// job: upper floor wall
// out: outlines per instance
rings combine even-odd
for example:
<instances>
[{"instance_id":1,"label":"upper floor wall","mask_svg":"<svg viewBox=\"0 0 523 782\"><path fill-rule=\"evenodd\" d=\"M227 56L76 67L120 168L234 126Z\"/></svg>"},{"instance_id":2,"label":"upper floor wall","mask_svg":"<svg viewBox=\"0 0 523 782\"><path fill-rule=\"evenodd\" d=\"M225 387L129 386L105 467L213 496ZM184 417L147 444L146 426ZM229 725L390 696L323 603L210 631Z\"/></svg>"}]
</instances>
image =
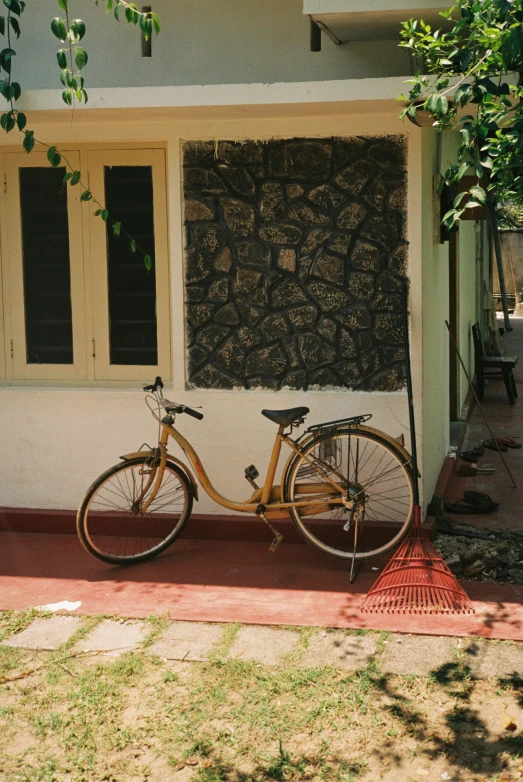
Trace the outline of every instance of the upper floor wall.
<instances>
[{"instance_id":1,"label":"upper floor wall","mask_svg":"<svg viewBox=\"0 0 523 782\"><path fill-rule=\"evenodd\" d=\"M295 82L372 78L407 75L412 71L408 55L393 39L382 41L359 41L337 46L325 36L321 52L311 52L309 42L309 17L302 0L191 0L154 0L153 7L163 23L160 35L152 41L152 58L141 57L141 31L105 14L102 1L97 8L92 0L72 0L72 13L85 21L88 30L83 42L90 58L84 72L87 87L130 87ZM61 88L55 54L59 44L50 31L50 22L57 13L56 0L40 0L28 4L22 18L22 37L13 45L17 52L15 77L25 89ZM410 16L408 7L423 5L429 0L367 0L367 5L397 5L406 20ZM329 0L345 6L363 5L349 0ZM326 0L306 0L313 6Z\"/></svg>"}]
</instances>

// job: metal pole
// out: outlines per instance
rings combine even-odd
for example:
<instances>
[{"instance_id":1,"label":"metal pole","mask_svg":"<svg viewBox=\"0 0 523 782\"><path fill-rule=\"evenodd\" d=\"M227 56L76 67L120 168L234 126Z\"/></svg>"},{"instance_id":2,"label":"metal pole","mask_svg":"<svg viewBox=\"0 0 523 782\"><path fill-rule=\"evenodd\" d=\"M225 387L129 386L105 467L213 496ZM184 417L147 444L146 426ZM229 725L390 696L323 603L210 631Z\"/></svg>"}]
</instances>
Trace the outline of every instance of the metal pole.
<instances>
[{"instance_id":1,"label":"metal pole","mask_svg":"<svg viewBox=\"0 0 523 782\"><path fill-rule=\"evenodd\" d=\"M487 213L492 233L495 251L500 288L503 309L505 330L509 332L513 330L509 319L507 295L505 281L499 231L495 211L492 207L487 207Z\"/></svg>"},{"instance_id":2,"label":"metal pole","mask_svg":"<svg viewBox=\"0 0 523 782\"><path fill-rule=\"evenodd\" d=\"M485 424L490 434L492 442L495 444L504 466L512 482L514 488L518 488L513 476L505 460L496 437L494 435L487 420L482 407L467 370L461 356L454 337L450 329L449 322L444 320L448 330L455 350L474 397L482 416Z\"/></svg>"}]
</instances>

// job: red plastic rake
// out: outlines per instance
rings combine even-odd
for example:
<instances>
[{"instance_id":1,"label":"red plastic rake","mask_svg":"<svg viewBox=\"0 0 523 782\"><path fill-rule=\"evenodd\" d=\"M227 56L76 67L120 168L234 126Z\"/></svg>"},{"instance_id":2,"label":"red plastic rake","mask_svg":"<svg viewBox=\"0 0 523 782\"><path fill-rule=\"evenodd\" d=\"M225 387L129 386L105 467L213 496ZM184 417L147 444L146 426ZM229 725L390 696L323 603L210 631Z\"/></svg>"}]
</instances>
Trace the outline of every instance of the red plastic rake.
<instances>
[{"instance_id":1,"label":"red plastic rake","mask_svg":"<svg viewBox=\"0 0 523 782\"><path fill-rule=\"evenodd\" d=\"M361 608L361 612L406 613L474 613L473 607L469 599L442 558L429 540L421 525L421 509L419 503L419 492L416 443L410 355L406 287L402 290L403 318L406 352L406 369L412 456L414 505L411 528L407 536L387 565L367 595Z\"/></svg>"}]
</instances>

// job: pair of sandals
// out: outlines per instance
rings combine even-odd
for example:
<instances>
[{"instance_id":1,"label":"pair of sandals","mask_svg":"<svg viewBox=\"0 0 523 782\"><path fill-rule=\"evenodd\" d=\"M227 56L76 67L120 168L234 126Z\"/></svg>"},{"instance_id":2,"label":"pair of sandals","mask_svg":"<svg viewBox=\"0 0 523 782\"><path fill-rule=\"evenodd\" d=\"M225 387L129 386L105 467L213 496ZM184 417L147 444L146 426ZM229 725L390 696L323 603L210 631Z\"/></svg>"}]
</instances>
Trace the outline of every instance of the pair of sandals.
<instances>
[{"instance_id":1,"label":"pair of sandals","mask_svg":"<svg viewBox=\"0 0 523 782\"><path fill-rule=\"evenodd\" d=\"M464 492L463 498L454 503L446 504L445 506L447 511L458 514L475 514L492 512L499 507L499 503L496 502L487 494L471 490Z\"/></svg>"},{"instance_id":2,"label":"pair of sandals","mask_svg":"<svg viewBox=\"0 0 523 782\"><path fill-rule=\"evenodd\" d=\"M486 448L497 451L499 445L499 450L505 452L510 448L513 449L521 449L522 445L516 442L513 438L507 437L503 437L499 438L495 438L494 440L485 440L482 445Z\"/></svg>"},{"instance_id":3,"label":"pair of sandals","mask_svg":"<svg viewBox=\"0 0 523 782\"><path fill-rule=\"evenodd\" d=\"M516 442L513 438L504 437L502 438L497 438L494 440L485 440L482 445L478 446L472 450L460 452L460 457L465 460L475 464L484 453L486 449L498 451L498 445L500 451L505 452L510 448L515 449L521 449L521 444Z\"/></svg>"}]
</instances>

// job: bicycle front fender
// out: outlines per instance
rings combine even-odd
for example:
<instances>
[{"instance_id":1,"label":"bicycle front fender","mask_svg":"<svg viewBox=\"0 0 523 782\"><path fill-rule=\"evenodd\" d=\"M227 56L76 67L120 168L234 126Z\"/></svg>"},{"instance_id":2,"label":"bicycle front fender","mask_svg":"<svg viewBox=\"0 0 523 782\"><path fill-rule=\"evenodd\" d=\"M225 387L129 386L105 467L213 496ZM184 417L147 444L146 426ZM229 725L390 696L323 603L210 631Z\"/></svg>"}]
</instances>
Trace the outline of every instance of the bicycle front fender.
<instances>
[{"instance_id":1,"label":"bicycle front fender","mask_svg":"<svg viewBox=\"0 0 523 782\"><path fill-rule=\"evenodd\" d=\"M198 500L198 486L192 474L184 462L168 453L167 460L176 464L184 473L192 486L194 499ZM128 453L121 456L121 460L128 461L136 458L145 457L151 457L153 458L157 455L155 451L147 450L143 450L141 451Z\"/></svg>"}]
</instances>

